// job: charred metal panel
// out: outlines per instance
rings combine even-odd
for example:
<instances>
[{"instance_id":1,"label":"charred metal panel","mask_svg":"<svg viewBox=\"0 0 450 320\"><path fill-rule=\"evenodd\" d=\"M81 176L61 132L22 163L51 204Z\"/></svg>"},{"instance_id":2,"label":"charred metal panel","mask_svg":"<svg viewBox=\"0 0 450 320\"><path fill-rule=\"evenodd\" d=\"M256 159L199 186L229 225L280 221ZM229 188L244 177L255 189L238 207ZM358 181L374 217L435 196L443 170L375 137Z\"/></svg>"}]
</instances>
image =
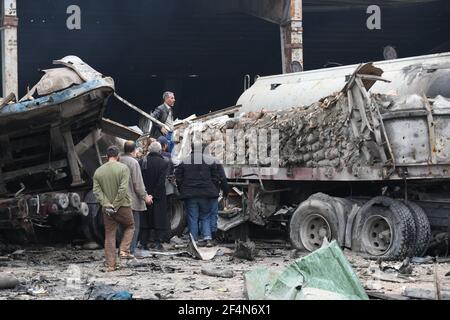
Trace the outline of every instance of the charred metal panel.
<instances>
[{"instance_id":1,"label":"charred metal panel","mask_svg":"<svg viewBox=\"0 0 450 320\"><path fill-rule=\"evenodd\" d=\"M440 97L437 103L433 104L428 111L427 101L418 96L409 96L408 99L399 99L389 113L383 115L384 121L395 157L396 164L400 166L415 165L438 164L450 164L450 100Z\"/></svg>"},{"instance_id":2,"label":"charred metal panel","mask_svg":"<svg viewBox=\"0 0 450 320\"><path fill-rule=\"evenodd\" d=\"M78 186L85 184L84 177L92 171L87 172L83 170L83 164L74 148L95 130L100 128L106 103L110 95L114 93L114 83L111 78L105 77L84 63L77 57L71 56L56 62L71 65L63 69L59 68L47 71L39 82L21 102L4 105L0 111L0 139L1 143L0 160L0 169L2 173L0 187L2 195L7 192L14 193L24 184L27 191L66 188ZM95 155L95 166L100 165L99 156ZM50 93L43 96L33 97L36 93Z\"/></svg>"}]
</instances>

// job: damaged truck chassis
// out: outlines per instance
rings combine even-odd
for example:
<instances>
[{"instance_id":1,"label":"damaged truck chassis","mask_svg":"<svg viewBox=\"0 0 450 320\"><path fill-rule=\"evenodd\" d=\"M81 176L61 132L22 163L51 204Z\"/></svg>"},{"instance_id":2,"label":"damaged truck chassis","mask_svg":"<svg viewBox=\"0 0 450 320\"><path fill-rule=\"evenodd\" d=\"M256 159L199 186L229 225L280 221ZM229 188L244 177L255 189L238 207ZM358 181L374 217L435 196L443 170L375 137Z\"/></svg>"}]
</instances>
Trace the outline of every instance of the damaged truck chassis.
<instances>
[{"instance_id":1,"label":"damaged truck chassis","mask_svg":"<svg viewBox=\"0 0 450 320\"><path fill-rule=\"evenodd\" d=\"M125 140L139 140L140 134L120 124L103 117L109 98L116 93L113 79L104 76L75 56L69 56L53 62L58 68L46 70L40 81L18 103L12 93L0 103L0 241L19 243L47 241L64 241L85 238L103 245L104 239L103 217L99 205L92 192L92 178L95 171L105 160L103 156L107 148L115 143L121 149ZM174 212L171 226L174 234L184 231L185 220L182 207L179 202L173 201L169 211Z\"/></svg>"}]
</instances>

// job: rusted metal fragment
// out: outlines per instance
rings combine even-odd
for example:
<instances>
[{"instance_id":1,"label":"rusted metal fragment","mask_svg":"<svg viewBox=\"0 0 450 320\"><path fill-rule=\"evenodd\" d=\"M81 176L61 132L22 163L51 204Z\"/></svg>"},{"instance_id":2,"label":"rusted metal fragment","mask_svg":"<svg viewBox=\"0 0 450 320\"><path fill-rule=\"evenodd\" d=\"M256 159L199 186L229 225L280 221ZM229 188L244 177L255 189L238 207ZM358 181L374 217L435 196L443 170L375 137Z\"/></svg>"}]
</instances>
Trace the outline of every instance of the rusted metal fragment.
<instances>
[{"instance_id":1,"label":"rusted metal fragment","mask_svg":"<svg viewBox=\"0 0 450 320\"><path fill-rule=\"evenodd\" d=\"M0 290L2 290L13 289L19 285L19 280L14 277L10 276L10 277L9 277L4 276L0 277Z\"/></svg>"}]
</instances>

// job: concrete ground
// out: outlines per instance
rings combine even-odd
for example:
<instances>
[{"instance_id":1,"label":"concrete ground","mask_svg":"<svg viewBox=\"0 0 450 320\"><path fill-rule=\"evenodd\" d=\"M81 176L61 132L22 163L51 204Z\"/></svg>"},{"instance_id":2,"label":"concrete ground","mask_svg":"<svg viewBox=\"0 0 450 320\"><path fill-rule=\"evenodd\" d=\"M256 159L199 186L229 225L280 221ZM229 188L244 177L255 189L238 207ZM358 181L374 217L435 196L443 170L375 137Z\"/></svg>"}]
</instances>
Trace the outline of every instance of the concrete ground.
<instances>
[{"instance_id":1,"label":"concrete ground","mask_svg":"<svg viewBox=\"0 0 450 320\"><path fill-rule=\"evenodd\" d=\"M171 256L153 255L144 251L140 252L146 257L130 261L121 261L122 269L112 273L106 273L104 266L104 254L102 249L86 250L81 246L30 247L2 246L0 258L0 278L12 276L18 279L19 285L14 289L0 289L0 300L78 300L91 299L95 296L97 288L107 285L115 291L128 291L136 299L231 300L245 300L244 285L244 274L257 267L264 267L279 271L300 256L291 250L289 244L281 242L276 243L256 242L259 253L254 261L243 260L233 257L232 246L220 247L219 255L210 261L201 261L186 253ZM450 277L445 275L450 271L450 263L411 264L402 276L397 270L402 263L378 263L364 259L350 252L344 251L368 293L383 294L395 299L406 299L401 294L407 288L418 288L429 289L433 294L436 290L436 280L441 291L450 290ZM201 270L206 267L216 268L225 271L233 271L234 276L230 278L221 278L202 274ZM178 245L166 245L166 254L176 254L186 250L182 243Z\"/></svg>"}]
</instances>

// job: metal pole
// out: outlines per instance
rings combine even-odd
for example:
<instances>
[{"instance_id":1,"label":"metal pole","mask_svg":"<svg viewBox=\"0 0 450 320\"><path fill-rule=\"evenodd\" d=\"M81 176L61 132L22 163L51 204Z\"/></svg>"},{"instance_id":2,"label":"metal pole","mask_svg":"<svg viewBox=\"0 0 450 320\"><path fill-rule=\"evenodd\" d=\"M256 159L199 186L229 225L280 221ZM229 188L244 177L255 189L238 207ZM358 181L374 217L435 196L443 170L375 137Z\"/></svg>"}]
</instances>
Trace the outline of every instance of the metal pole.
<instances>
[{"instance_id":1,"label":"metal pole","mask_svg":"<svg viewBox=\"0 0 450 320\"><path fill-rule=\"evenodd\" d=\"M1 0L1 8L2 14L1 18L2 22L1 24L2 42L2 65L3 97L5 97L12 93L18 98L18 56L17 33L18 22L16 6L16 0Z\"/></svg>"},{"instance_id":2,"label":"metal pole","mask_svg":"<svg viewBox=\"0 0 450 320\"><path fill-rule=\"evenodd\" d=\"M280 27L282 47L282 53L283 73L299 72L304 70L303 49L303 7L302 0L287 0L289 7L288 15L283 22Z\"/></svg>"},{"instance_id":3,"label":"metal pole","mask_svg":"<svg viewBox=\"0 0 450 320\"><path fill-rule=\"evenodd\" d=\"M117 93L114 93L114 96L120 101L129 107L142 115L151 121L155 123L161 127L163 127L170 132L172 130L165 124L164 124L153 117L139 108L134 105L118 95Z\"/></svg>"}]
</instances>

